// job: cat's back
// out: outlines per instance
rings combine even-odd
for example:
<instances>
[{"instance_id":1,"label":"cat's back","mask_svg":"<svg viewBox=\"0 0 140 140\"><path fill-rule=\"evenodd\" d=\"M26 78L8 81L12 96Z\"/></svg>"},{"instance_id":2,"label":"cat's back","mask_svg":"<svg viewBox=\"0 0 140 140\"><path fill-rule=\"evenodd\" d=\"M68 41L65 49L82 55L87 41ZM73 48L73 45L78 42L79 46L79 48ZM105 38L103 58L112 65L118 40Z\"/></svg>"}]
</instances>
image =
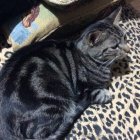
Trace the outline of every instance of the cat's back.
<instances>
[{"instance_id":1,"label":"cat's back","mask_svg":"<svg viewBox=\"0 0 140 140\"><path fill-rule=\"evenodd\" d=\"M26 137L30 138L32 133L29 134L29 130L25 127L21 125L23 120L27 124L27 128L31 121L35 125L41 125L46 126L48 134L49 136L49 132L54 131L55 127L62 122L57 119L63 118L64 114L71 105L73 101L71 100L73 95L74 89L73 85L72 80L73 75L71 73L72 71L70 70L74 63L72 60L72 55L70 51L66 48L65 43L59 43L52 41L47 41L45 42L37 43L26 48L24 48L18 51L12 56L4 67L1 73L0 84L0 94L1 98L0 103L1 104L0 109L1 114L0 115L0 121L4 122L0 126L1 130L5 126L10 129L12 129L13 133L17 133L17 129L23 129L25 134L27 129L28 131ZM52 119L58 123L48 126L48 123L52 123ZM39 128L36 128L36 132L34 134L38 131ZM51 119L48 122L48 117Z\"/></svg>"},{"instance_id":2,"label":"cat's back","mask_svg":"<svg viewBox=\"0 0 140 140\"><path fill-rule=\"evenodd\" d=\"M40 78L49 81L47 80L52 80L57 81L57 78L61 78L65 80L66 80L65 77L69 75L69 71L67 70L71 68L70 63L72 56L70 50L68 50L65 42L60 43L56 41L44 41L42 42L36 43L27 47L21 49L13 54L13 56L8 60L1 73L0 77L1 92L5 88L9 90L5 93L10 95L10 90L8 89L13 89L13 87L17 86L16 88L17 90L18 85L22 83L25 86L27 82L34 82L31 79L35 81ZM23 82L20 82L22 78Z\"/></svg>"},{"instance_id":3,"label":"cat's back","mask_svg":"<svg viewBox=\"0 0 140 140\"><path fill-rule=\"evenodd\" d=\"M39 42L26 47L22 48L14 53L8 61L7 61L0 74L1 78L0 79L1 81L7 75L9 75L12 71L17 72L19 72L19 69L22 67L32 64L39 64L45 62L47 63L49 61L46 61L49 56L57 56L58 54L61 50L59 47L58 43L55 41L42 41L44 42ZM65 49L65 46L64 47Z\"/></svg>"}]
</instances>

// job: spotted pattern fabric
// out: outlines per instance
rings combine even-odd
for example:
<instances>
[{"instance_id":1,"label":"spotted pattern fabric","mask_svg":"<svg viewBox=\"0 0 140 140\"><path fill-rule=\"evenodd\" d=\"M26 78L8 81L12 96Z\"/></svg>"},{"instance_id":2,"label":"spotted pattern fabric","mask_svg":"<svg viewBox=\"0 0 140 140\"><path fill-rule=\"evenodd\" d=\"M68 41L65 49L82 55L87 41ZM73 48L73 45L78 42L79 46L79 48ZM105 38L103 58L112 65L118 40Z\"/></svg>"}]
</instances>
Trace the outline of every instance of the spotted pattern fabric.
<instances>
[{"instance_id":1,"label":"spotted pattern fabric","mask_svg":"<svg viewBox=\"0 0 140 140\"><path fill-rule=\"evenodd\" d=\"M12 47L8 45L8 42L7 44L4 36L1 32L0 34L0 70L1 70L6 61L10 58L13 53L14 52Z\"/></svg>"},{"instance_id":2,"label":"spotted pattern fabric","mask_svg":"<svg viewBox=\"0 0 140 140\"><path fill-rule=\"evenodd\" d=\"M66 140L140 140L140 19L138 15L137 17L133 11L128 7L123 8L122 21L120 22L120 26L124 31L126 33L126 37L128 45L131 49L128 57L121 61L116 63L113 68L113 73L112 83L109 89L113 96L113 100L111 103L104 105L91 105L81 116L74 125L74 126L70 133L66 138ZM5 61L10 57L13 52L13 48L9 47L4 47L3 43L0 43L1 50L0 55L0 69L4 65Z\"/></svg>"},{"instance_id":3,"label":"spotted pattern fabric","mask_svg":"<svg viewBox=\"0 0 140 140\"><path fill-rule=\"evenodd\" d=\"M123 10L122 21L120 22L120 26L126 34L127 44L131 49L128 57L121 61L116 63L113 68L113 74L112 83L109 89L112 94L113 98L113 102L105 105L91 105L83 114L78 120L75 124L69 135L67 136L66 140L140 140L140 19L130 7L124 7Z\"/></svg>"}]
</instances>

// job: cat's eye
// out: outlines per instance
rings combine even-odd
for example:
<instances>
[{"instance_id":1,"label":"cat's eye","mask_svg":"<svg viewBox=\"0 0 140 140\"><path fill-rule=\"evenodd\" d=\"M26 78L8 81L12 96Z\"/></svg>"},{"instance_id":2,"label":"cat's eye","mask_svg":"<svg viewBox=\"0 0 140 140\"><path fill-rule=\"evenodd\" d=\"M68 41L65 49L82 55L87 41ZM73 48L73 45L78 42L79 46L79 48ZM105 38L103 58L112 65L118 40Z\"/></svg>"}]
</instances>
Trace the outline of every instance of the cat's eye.
<instances>
[{"instance_id":1,"label":"cat's eye","mask_svg":"<svg viewBox=\"0 0 140 140\"><path fill-rule=\"evenodd\" d=\"M118 46L118 44L117 44L113 46L112 49L116 49Z\"/></svg>"}]
</instances>

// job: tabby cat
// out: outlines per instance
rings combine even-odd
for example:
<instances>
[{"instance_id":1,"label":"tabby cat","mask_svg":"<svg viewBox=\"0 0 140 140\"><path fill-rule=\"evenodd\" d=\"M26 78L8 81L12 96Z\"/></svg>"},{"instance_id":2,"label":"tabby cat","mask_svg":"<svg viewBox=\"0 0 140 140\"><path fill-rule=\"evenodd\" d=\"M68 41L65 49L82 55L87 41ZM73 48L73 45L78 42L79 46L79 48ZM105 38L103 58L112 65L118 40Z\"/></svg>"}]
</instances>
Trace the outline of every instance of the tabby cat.
<instances>
[{"instance_id":1,"label":"tabby cat","mask_svg":"<svg viewBox=\"0 0 140 140\"><path fill-rule=\"evenodd\" d=\"M2 70L0 80L0 140L23 140L27 139L46 140L63 140L65 136L69 131L74 122L88 106L95 103L100 104L108 103L113 99L107 88L110 83L111 75L111 69L112 65L116 60L121 59L126 56L126 52L130 49L126 45L124 34L118 26L119 17L121 12L119 8L106 18L91 25L86 29L83 32L78 39L66 41L45 40L31 45L28 47L23 48L14 53Z\"/></svg>"}]
</instances>

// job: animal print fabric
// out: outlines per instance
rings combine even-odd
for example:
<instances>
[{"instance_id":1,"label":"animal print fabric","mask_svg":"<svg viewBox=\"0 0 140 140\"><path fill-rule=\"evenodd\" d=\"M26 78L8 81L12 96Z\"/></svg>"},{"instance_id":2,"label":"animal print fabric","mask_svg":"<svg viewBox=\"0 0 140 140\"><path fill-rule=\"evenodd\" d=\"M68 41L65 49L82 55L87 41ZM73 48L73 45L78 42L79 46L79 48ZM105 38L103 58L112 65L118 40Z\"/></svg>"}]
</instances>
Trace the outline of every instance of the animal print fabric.
<instances>
[{"instance_id":1,"label":"animal print fabric","mask_svg":"<svg viewBox=\"0 0 140 140\"><path fill-rule=\"evenodd\" d=\"M7 60L8 60L13 53L14 52L12 47L10 46L6 43L4 42L6 42L4 38L3 34L0 34L0 71Z\"/></svg>"},{"instance_id":2,"label":"animal print fabric","mask_svg":"<svg viewBox=\"0 0 140 140\"><path fill-rule=\"evenodd\" d=\"M65 140L140 140L140 18L136 16L134 12L128 7L123 8L123 13L122 18L124 19L120 22L120 26L126 33L127 44L131 49L130 53L129 53L127 58L122 61L116 63L113 69L113 75L112 84L109 89L112 94L113 98L113 102L105 105L93 105L88 108L78 120L75 124L71 132Z\"/></svg>"},{"instance_id":3,"label":"animal print fabric","mask_svg":"<svg viewBox=\"0 0 140 140\"><path fill-rule=\"evenodd\" d=\"M131 49L130 53L129 53L127 58L122 61L116 63L113 69L113 74L112 83L109 89L112 94L113 98L113 102L105 105L93 105L89 107L77 121L74 126L70 133L66 138L66 140L140 140L140 18L136 16L134 12L128 7L124 7L123 10L122 21L120 22L120 26L126 33L126 37L128 45ZM10 57L13 52L13 48L6 45L2 42L0 45L1 49L0 56L0 69L4 65L5 61Z\"/></svg>"}]
</instances>

